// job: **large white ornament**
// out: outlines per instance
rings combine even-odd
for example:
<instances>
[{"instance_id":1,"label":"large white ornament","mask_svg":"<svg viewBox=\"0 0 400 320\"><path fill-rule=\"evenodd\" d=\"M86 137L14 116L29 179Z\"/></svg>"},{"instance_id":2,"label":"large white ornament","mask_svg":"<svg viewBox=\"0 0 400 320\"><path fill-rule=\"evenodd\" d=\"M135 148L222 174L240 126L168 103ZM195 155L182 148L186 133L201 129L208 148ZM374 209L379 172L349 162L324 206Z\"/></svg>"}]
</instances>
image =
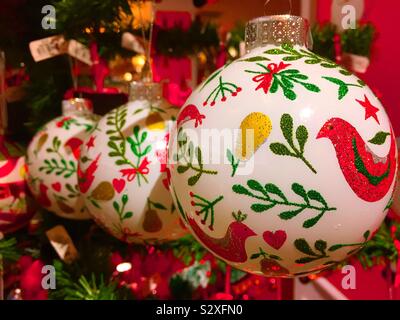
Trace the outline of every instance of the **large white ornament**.
<instances>
[{"instance_id":1,"label":"large white ornament","mask_svg":"<svg viewBox=\"0 0 400 320\"><path fill-rule=\"evenodd\" d=\"M161 97L161 87L158 83L132 83L129 103L111 111L100 120L97 128L88 139L82 153L80 164L80 189L85 198L86 205L97 223L118 239L129 243L136 242L159 242L177 239L187 233L180 221L178 210L174 207L172 199L168 190L169 182L166 165L167 151L170 127L176 116L176 109L169 107Z\"/></svg>"},{"instance_id":2,"label":"large white ornament","mask_svg":"<svg viewBox=\"0 0 400 320\"><path fill-rule=\"evenodd\" d=\"M77 174L80 151L83 141L90 132L95 128L98 117L91 112L91 104L87 100L79 99L63 100L63 115L47 123L33 138L28 148L27 154L28 176L28 184L35 197L42 206L61 217L71 219L89 219L90 217L86 209L78 188L78 178Z\"/></svg>"},{"instance_id":3,"label":"large white ornament","mask_svg":"<svg viewBox=\"0 0 400 320\"><path fill-rule=\"evenodd\" d=\"M317 272L347 258L366 243L385 217L395 184L397 150L392 128L384 108L371 90L359 79L334 63L316 55L306 48L308 40L308 25L302 18L290 16L271 16L250 21L246 30L247 55L215 72L192 94L178 116L178 123L171 137L169 154L171 177L171 190L191 232L211 252L235 267L259 275L288 277Z\"/></svg>"}]
</instances>

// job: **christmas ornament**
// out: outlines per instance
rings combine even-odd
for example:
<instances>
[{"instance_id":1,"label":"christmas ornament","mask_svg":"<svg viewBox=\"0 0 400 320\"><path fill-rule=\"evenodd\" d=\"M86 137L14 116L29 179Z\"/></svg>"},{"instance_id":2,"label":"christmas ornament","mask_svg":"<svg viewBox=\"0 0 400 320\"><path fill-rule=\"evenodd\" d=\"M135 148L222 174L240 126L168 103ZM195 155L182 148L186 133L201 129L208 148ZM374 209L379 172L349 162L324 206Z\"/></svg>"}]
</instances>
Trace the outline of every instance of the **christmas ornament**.
<instances>
[{"instance_id":1,"label":"christmas ornament","mask_svg":"<svg viewBox=\"0 0 400 320\"><path fill-rule=\"evenodd\" d=\"M0 232L7 233L13 232L26 225L29 221L35 212L33 202L29 192L25 181L26 169L25 160L22 149L19 145L7 140L5 136L1 135L0 138Z\"/></svg>"},{"instance_id":2,"label":"christmas ornament","mask_svg":"<svg viewBox=\"0 0 400 320\"><path fill-rule=\"evenodd\" d=\"M400 171L398 171L396 185L395 190L393 196L393 203L391 207L391 208L394 212L396 214L399 216L400 216ZM398 146L400 148L400 142L400 138L397 138ZM400 150L399 148L398 152L400 152L399 150Z\"/></svg>"},{"instance_id":3,"label":"christmas ornament","mask_svg":"<svg viewBox=\"0 0 400 320\"><path fill-rule=\"evenodd\" d=\"M62 101L63 115L51 121L47 124L35 135L28 148L27 156L28 172L28 183L30 188L40 205L60 216L64 218L73 219L89 219L90 217L86 209L78 188L78 179L77 172L81 146L85 137L96 131L96 124L98 117L92 113L91 101L79 98ZM85 144L85 148L89 147Z\"/></svg>"},{"instance_id":4,"label":"christmas ornament","mask_svg":"<svg viewBox=\"0 0 400 320\"><path fill-rule=\"evenodd\" d=\"M365 83L335 63L309 51L311 41L308 23L300 17L282 15L258 18L248 23L246 30L247 54L240 59L217 70L193 93L180 112L176 126L171 134L168 167L171 173L171 189L176 205L193 235L211 252L236 268L259 275L279 277L293 277L321 271L347 258L366 243L385 217L393 191L397 166L397 154L396 143L390 122L382 105Z\"/></svg>"},{"instance_id":5,"label":"christmas ornament","mask_svg":"<svg viewBox=\"0 0 400 320\"><path fill-rule=\"evenodd\" d=\"M180 225L178 209L174 207L168 190L169 176L166 166L167 148L170 124L175 119L176 111L167 105L161 97L161 84L142 82L135 82L131 84L130 103L113 110L101 119L96 130L88 137L83 147L80 162L79 177L80 189L85 199L86 205L98 224L102 226L110 233L119 239L126 242L149 242L171 240L179 238L187 232Z\"/></svg>"}]
</instances>

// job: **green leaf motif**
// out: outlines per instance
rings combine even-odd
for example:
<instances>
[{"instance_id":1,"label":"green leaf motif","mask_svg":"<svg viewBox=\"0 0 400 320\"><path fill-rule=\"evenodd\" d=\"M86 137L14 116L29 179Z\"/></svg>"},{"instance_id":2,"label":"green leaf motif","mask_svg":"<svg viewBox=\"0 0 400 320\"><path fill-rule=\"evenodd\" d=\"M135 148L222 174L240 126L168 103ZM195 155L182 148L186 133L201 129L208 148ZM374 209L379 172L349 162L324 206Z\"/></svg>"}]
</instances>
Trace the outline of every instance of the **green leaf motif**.
<instances>
[{"instance_id":1,"label":"green leaf motif","mask_svg":"<svg viewBox=\"0 0 400 320\"><path fill-rule=\"evenodd\" d=\"M173 160L177 161L179 170L177 169L179 174L182 174L188 171L189 169L194 172L194 175L188 178L188 185L193 186L197 183L203 174L216 175L219 173L217 171L209 170L204 169L202 154L200 147L195 147L192 141L189 142L187 135L184 132L182 128L178 132L178 153L173 155ZM197 158L197 164L193 160L194 156Z\"/></svg>"},{"instance_id":2,"label":"green leaf motif","mask_svg":"<svg viewBox=\"0 0 400 320\"><path fill-rule=\"evenodd\" d=\"M232 188L233 191L238 194L247 195L252 196L252 193L250 192L244 187L240 185L234 185Z\"/></svg>"},{"instance_id":3,"label":"green leaf motif","mask_svg":"<svg viewBox=\"0 0 400 320\"><path fill-rule=\"evenodd\" d=\"M266 57L260 56L255 56L250 58L239 60L241 62L255 62L266 61L270 61L270 59Z\"/></svg>"},{"instance_id":4,"label":"green leaf motif","mask_svg":"<svg viewBox=\"0 0 400 320\"><path fill-rule=\"evenodd\" d=\"M276 205L274 204L267 205L263 204L253 204L252 206L251 204L251 209L255 212L259 213L264 212L274 207Z\"/></svg>"},{"instance_id":5,"label":"green leaf motif","mask_svg":"<svg viewBox=\"0 0 400 320\"><path fill-rule=\"evenodd\" d=\"M248 180L247 184L250 189L264 193L264 188L258 181L254 180Z\"/></svg>"},{"instance_id":6,"label":"green leaf motif","mask_svg":"<svg viewBox=\"0 0 400 320\"><path fill-rule=\"evenodd\" d=\"M339 69L340 74L348 76L352 74L334 62L326 58L320 56L308 50L301 49L297 50L290 44L284 44L279 48L271 49L264 52L265 54L278 55L286 55L281 59L284 61L296 61L300 59L305 59L305 64L320 64L322 67L331 69L335 68Z\"/></svg>"},{"instance_id":7,"label":"green leaf motif","mask_svg":"<svg viewBox=\"0 0 400 320\"><path fill-rule=\"evenodd\" d=\"M323 240L317 240L314 245L315 249L320 253L317 253L312 249L311 248L307 241L303 238L299 239L296 239L294 243L295 248L302 253L308 256L306 257L301 257L295 260L296 263L303 264L309 263L317 260L325 258L329 258L330 257L326 254L327 242Z\"/></svg>"},{"instance_id":8,"label":"green leaf motif","mask_svg":"<svg viewBox=\"0 0 400 320\"><path fill-rule=\"evenodd\" d=\"M274 154L284 156L292 156L292 154L288 148L284 144L280 143L271 143L270 145L270 149Z\"/></svg>"},{"instance_id":9,"label":"green leaf motif","mask_svg":"<svg viewBox=\"0 0 400 320\"><path fill-rule=\"evenodd\" d=\"M316 171L309 161L305 158L304 154L305 150L305 146L308 139L308 131L305 126L301 125L296 129L296 138L298 146L299 147L295 146L293 139L293 129L294 125L292 116L289 114L283 114L281 118L280 125L282 133L285 139L289 146L283 144L278 142L272 143L270 145L270 149L274 154L282 156L288 156L297 158L303 161L312 172L316 174Z\"/></svg>"},{"instance_id":10,"label":"green leaf motif","mask_svg":"<svg viewBox=\"0 0 400 320\"><path fill-rule=\"evenodd\" d=\"M316 256L317 254L312 250L307 241L303 238L299 239L296 239L294 243L295 246L297 250L308 255Z\"/></svg>"},{"instance_id":11,"label":"green leaf motif","mask_svg":"<svg viewBox=\"0 0 400 320\"><path fill-rule=\"evenodd\" d=\"M305 209L303 208L299 208L299 209L291 211L286 211L279 214L279 217L283 220L289 220L295 217L299 214Z\"/></svg>"},{"instance_id":12,"label":"green leaf motif","mask_svg":"<svg viewBox=\"0 0 400 320\"><path fill-rule=\"evenodd\" d=\"M374 137L367 142L369 142L376 145L383 145L385 142L387 137L390 136L390 133L386 132L380 131Z\"/></svg>"},{"instance_id":13,"label":"green leaf motif","mask_svg":"<svg viewBox=\"0 0 400 320\"><path fill-rule=\"evenodd\" d=\"M268 183L264 186L259 182L255 180L247 180L247 187L238 184L231 186L234 193L250 197L256 200L250 207L253 212L259 213L267 211L275 207L284 208L278 215L281 220L290 220L307 209L317 211L317 215L307 220L303 224L303 228L310 228L317 224L320 219L324 216L326 212L333 211L337 209L329 207L326 201L319 192L312 190L306 192L303 186L297 183L292 183L292 191L302 198L303 202L290 201L281 189L276 184ZM310 199L315 201L310 204Z\"/></svg>"},{"instance_id":14,"label":"green leaf motif","mask_svg":"<svg viewBox=\"0 0 400 320\"><path fill-rule=\"evenodd\" d=\"M300 151L302 153L304 152L304 148L306 143L308 139L308 132L305 126L301 125L297 128L296 133L296 138L299 143Z\"/></svg>"},{"instance_id":15,"label":"green leaf motif","mask_svg":"<svg viewBox=\"0 0 400 320\"><path fill-rule=\"evenodd\" d=\"M241 161L235 158L237 157L235 157L230 149L227 149L226 155L229 162L230 162L232 169L231 177L234 177L235 175L240 162Z\"/></svg>"}]
</instances>

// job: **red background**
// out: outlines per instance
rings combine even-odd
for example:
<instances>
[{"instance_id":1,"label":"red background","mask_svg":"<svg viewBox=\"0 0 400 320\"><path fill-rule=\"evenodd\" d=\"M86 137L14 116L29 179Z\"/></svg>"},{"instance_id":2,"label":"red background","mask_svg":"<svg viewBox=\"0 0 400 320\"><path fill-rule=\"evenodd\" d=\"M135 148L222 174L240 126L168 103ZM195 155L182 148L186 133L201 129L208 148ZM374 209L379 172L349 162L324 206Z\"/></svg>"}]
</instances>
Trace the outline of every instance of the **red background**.
<instances>
[{"instance_id":1,"label":"red background","mask_svg":"<svg viewBox=\"0 0 400 320\"><path fill-rule=\"evenodd\" d=\"M400 1L396 0L365 0L365 9L362 21L368 22L372 22L376 29L377 33L377 37L372 51L370 67L363 78L373 90L378 90L382 95L382 102L386 109L390 117L397 136L400 136L400 43L398 34L399 30L398 23L400 7ZM318 22L326 22L330 20L332 0L318 0L317 16Z\"/></svg>"}]
</instances>

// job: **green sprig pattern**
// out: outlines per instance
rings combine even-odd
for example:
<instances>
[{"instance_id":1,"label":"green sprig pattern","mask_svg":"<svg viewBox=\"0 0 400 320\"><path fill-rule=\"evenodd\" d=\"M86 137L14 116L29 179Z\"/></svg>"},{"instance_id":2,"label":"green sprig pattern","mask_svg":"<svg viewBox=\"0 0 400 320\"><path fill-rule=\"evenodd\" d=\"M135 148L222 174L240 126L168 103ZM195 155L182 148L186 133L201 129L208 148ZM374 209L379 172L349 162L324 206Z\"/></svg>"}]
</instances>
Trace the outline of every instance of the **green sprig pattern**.
<instances>
[{"instance_id":1,"label":"green sprig pattern","mask_svg":"<svg viewBox=\"0 0 400 320\"><path fill-rule=\"evenodd\" d=\"M306 191L303 186L297 183L292 183L292 191L297 195L302 198L301 202L290 201L279 187L272 183L268 183L263 186L261 183L255 180L247 180L247 187L237 184L232 187L233 191L238 194L248 196L263 202L257 202L251 205L252 210L257 213L261 213L270 210L275 207L291 207L291 210L283 210L278 216L283 220L289 220L294 218L307 209L310 210L317 211L318 215L312 218L306 220L303 224L303 228L310 228L317 224L319 220L323 217L326 212L333 211L337 209L329 206L323 196L318 191L312 190Z\"/></svg>"}]
</instances>

